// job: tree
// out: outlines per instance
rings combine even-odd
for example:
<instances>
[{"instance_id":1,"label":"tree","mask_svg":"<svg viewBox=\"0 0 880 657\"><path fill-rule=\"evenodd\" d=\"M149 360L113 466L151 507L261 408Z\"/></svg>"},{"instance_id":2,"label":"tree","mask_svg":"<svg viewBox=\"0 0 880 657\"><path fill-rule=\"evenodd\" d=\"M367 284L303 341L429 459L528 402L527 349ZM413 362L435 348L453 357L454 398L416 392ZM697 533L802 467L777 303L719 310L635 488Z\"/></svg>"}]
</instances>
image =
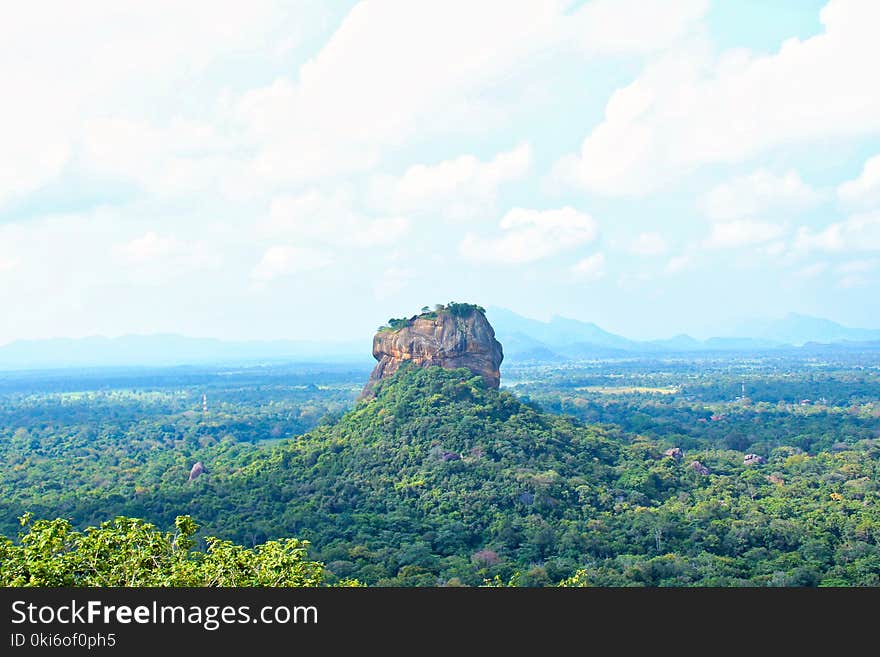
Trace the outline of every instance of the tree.
<instances>
[{"instance_id":1,"label":"tree","mask_svg":"<svg viewBox=\"0 0 880 657\"><path fill-rule=\"evenodd\" d=\"M178 516L175 522L176 532L162 532L153 525L138 519L121 516L81 532L74 531L68 521L60 518L32 522L27 514L20 519L24 530L17 545L5 538L0 539L0 585L9 587L32 586L98 586L105 587L128 586L171 587L185 586L314 587L323 584L324 564L306 560L308 542L291 539L269 541L250 549L213 537L208 537L206 552L195 551L193 536L199 528L190 516ZM357 583L347 580L341 584L352 585Z\"/></svg>"}]
</instances>

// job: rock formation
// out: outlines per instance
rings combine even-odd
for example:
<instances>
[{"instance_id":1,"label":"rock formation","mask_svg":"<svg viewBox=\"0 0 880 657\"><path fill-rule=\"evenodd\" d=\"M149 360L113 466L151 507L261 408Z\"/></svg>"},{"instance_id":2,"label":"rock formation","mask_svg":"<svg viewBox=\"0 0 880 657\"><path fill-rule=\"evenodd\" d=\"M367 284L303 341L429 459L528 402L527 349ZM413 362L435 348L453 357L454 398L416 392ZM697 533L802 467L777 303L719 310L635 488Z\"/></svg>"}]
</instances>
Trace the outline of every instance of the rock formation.
<instances>
[{"instance_id":1,"label":"rock formation","mask_svg":"<svg viewBox=\"0 0 880 657\"><path fill-rule=\"evenodd\" d=\"M710 470L704 465L700 461L694 460L696 461L691 462L689 467L694 470L698 474L706 476L710 474Z\"/></svg>"},{"instance_id":2,"label":"rock formation","mask_svg":"<svg viewBox=\"0 0 880 657\"><path fill-rule=\"evenodd\" d=\"M425 310L421 314L407 319L391 319L388 326L381 327L374 337L372 351L374 358L378 361L363 392L364 397L370 397L377 382L394 374L404 362L420 367L439 366L447 369L466 368L475 374L482 376L489 386L497 388L500 383L500 367L503 357L502 346L495 338L494 330L486 319L483 308L470 304L451 303L445 306L437 306L434 311Z\"/></svg>"},{"instance_id":3,"label":"rock formation","mask_svg":"<svg viewBox=\"0 0 880 657\"><path fill-rule=\"evenodd\" d=\"M200 476L206 473L206 471L202 462L196 462L192 467L190 473L188 481L193 481Z\"/></svg>"},{"instance_id":4,"label":"rock formation","mask_svg":"<svg viewBox=\"0 0 880 657\"><path fill-rule=\"evenodd\" d=\"M676 461L680 461L683 457L683 451L678 447L674 447L665 451L664 454L666 456L672 458Z\"/></svg>"}]
</instances>

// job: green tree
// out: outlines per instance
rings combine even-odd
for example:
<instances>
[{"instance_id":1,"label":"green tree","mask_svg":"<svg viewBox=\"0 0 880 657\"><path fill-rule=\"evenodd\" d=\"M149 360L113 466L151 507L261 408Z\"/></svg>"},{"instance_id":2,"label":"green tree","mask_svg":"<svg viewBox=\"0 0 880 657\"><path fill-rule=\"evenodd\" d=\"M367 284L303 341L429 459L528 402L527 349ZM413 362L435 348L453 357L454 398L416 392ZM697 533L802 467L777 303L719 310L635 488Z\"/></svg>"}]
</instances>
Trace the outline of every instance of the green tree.
<instances>
[{"instance_id":1,"label":"green tree","mask_svg":"<svg viewBox=\"0 0 880 657\"><path fill-rule=\"evenodd\" d=\"M250 549L213 537L208 537L206 552L195 550L194 536L199 528L190 516L177 516L174 532L162 532L153 525L138 519L121 516L81 532L74 531L66 519L32 521L28 514L21 518L23 528L18 545L6 538L0 539L0 585L12 587L30 586L55 587L102 586L192 587L196 586L237 587L313 587L323 584L324 568L322 563L306 560L308 542L291 539L269 541ZM345 585L357 584L352 581L343 581Z\"/></svg>"}]
</instances>

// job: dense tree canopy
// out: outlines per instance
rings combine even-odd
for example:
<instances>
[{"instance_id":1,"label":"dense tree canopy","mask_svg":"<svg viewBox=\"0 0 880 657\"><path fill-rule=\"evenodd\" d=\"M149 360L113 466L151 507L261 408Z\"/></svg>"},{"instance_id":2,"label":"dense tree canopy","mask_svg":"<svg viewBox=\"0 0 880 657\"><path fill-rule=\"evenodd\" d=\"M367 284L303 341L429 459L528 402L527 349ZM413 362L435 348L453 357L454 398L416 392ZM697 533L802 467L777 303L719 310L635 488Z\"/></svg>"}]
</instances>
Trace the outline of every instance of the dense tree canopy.
<instances>
[{"instance_id":1,"label":"dense tree canopy","mask_svg":"<svg viewBox=\"0 0 880 657\"><path fill-rule=\"evenodd\" d=\"M32 521L25 515L21 524L26 528L17 544L7 540L0 541L0 586L72 587L79 586L116 587L120 586L177 587L212 586L220 587L317 586L323 582L324 569L322 564L306 560L307 543L292 539L270 541L250 549L213 537L206 538L207 548L204 552L194 550L195 542L192 537L199 528L189 516L178 516L175 521L176 532L162 532L152 525L137 519L118 517L81 532L74 531L70 523L62 519Z\"/></svg>"},{"instance_id":2,"label":"dense tree canopy","mask_svg":"<svg viewBox=\"0 0 880 657\"><path fill-rule=\"evenodd\" d=\"M841 378L842 393L833 378L815 377L825 396L839 395L841 405L798 401L802 388L778 402L729 398L740 386L671 386L663 377L638 375L610 394L607 380L578 380L574 372L556 382L518 386L519 394L491 389L465 370L405 369L380 384L375 398L359 402L341 417L331 417L302 435L262 441L215 440L211 418L168 420L159 412L139 423L151 436L162 425L174 441L152 452L137 442L137 431L100 438L114 450L88 452L111 475L131 477L125 485L92 486L71 494L55 478L66 471L60 461L43 458L43 479L27 479L1 504L18 515L32 508L45 517L56 507L71 521L36 521L21 542L3 542L5 572L28 581L33 575L26 567L28 545L51 545L56 534L87 556L97 549L89 531L150 534L136 517L167 528L183 512L202 522L205 531L153 535L164 565L155 577L187 577L189 567L200 584L220 583L203 569L220 555L245 555L259 563L262 554L296 554L303 544L287 542L290 536L311 542L313 558L325 564L320 580L333 584L353 577L367 584L421 586L490 584L592 586L880 585L880 512L877 505L880 456L872 381L857 373ZM50 425L8 438L18 445L41 435L36 452L61 449L49 441ZM123 568L110 572L66 571L66 577L121 577ZM208 473L187 482L188 467L196 457L205 463ZM73 530L115 515L125 517L95 530ZM221 581L266 581L247 571ZM205 440L204 445L179 438L182 427ZM250 548L238 547L206 537L220 535ZM17 476L14 462L3 476ZM18 472L33 473L26 460ZM164 470L150 464L175 462ZM90 449L88 439L73 448Z\"/></svg>"}]
</instances>

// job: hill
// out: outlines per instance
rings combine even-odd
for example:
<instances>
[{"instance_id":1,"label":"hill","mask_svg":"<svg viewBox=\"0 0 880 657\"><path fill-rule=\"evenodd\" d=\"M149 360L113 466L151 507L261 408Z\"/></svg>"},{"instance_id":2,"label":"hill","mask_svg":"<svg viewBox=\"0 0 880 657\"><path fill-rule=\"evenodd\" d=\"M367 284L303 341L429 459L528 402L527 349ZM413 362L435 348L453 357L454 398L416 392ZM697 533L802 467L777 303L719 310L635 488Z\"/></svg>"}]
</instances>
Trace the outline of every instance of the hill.
<instances>
[{"instance_id":1,"label":"hill","mask_svg":"<svg viewBox=\"0 0 880 657\"><path fill-rule=\"evenodd\" d=\"M785 445L770 449L765 462L734 450L707 447L666 453L675 446L545 412L506 391L494 389L468 371L404 366L393 376L379 382L374 399L363 400L338 420L271 447L235 452L204 463L208 473L191 482L170 478L134 496L78 497L75 507L48 511L86 519L124 514L167 526L182 512L202 523L208 535L224 535L247 546L287 536L311 541L314 558L326 563L328 582L353 577L372 585L477 585L495 578L524 585L548 585L576 576L578 582L602 585L743 585L845 583L880 584L880 516L874 482L879 475L880 441L861 441L844 452L809 456Z\"/></svg>"},{"instance_id":2,"label":"hill","mask_svg":"<svg viewBox=\"0 0 880 657\"><path fill-rule=\"evenodd\" d=\"M541 346L548 347L563 347L576 344L587 344L605 348L625 350L635 348L638 343L606 331L594 324L567 318L555 316L548 322L523 317L509 310L501 308L490 308L488 312L491 321L501 342L511 351L518 351L507 336L520 336L532 342L531 347Z\"/></svg>"},{"instance_id":3,"label":"hill","mask_svg":"<svg viewBox=\"0 0 880 657\"><path fill-rule=\"evenodd\" d=\"M464 583L479 584L484 577L509 571L514 562L530 563L549 556L552 543L541 532L565 517L577 486L607 480L619 448L603 431L585 428L569 418L544 414L506 392L487 387L483 378L466 371L405 366L394 376L379 383L374 400L363 401L333 425L324 426L280 446L231 476L201 477L194 486L181 486L169 500L167 490L131 509L136 516L160 505L186 509L196 517L222 523L226 535L261 540L262 536L291 535L310 540L335 576L358 576L368 583L433 585L457 577ZM514 551L503 559L496 554L507 547ZM534 536L521 546L525 532Z\"/></svg>"}]
</instances>

